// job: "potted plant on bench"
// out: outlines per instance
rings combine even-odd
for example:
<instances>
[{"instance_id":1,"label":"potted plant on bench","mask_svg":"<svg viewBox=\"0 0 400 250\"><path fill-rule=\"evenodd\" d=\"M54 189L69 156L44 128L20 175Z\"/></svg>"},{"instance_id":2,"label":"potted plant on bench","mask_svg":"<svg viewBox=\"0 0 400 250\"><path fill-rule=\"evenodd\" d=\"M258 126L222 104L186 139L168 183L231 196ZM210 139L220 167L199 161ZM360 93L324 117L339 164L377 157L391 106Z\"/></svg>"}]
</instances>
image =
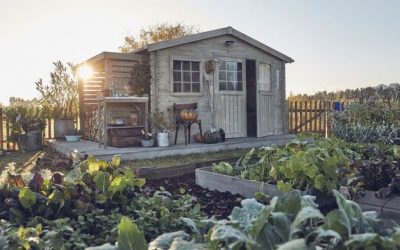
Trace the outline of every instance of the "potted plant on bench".
<instances>
[{"instance_id":1,"label":"potted plant on bench","mask_svg":"<svg viewBox=\"0 0 400 250\"><path fill-rule=\"evenodd\" d=\"M170 145L169 140L169 134L170 130L174 128L174 126L170 121L170 117L157 109L156 110L153 114L152 118L153 124L157 132L157 145L161 147Z\"/></svg>"},{"instance_id":2,"label":"potted plant on bench","mask_svg":"<svg viewBox=\"0 0 400 250\"><path fill-rule=\"evenodd\" d=\"M141 142L143 147L153 147L154 143L154 141L153 134L149 132L147 132L143 130L142 129L142 134L144 137L145 138L141 140Z\"/></svg>"}]
</instances>

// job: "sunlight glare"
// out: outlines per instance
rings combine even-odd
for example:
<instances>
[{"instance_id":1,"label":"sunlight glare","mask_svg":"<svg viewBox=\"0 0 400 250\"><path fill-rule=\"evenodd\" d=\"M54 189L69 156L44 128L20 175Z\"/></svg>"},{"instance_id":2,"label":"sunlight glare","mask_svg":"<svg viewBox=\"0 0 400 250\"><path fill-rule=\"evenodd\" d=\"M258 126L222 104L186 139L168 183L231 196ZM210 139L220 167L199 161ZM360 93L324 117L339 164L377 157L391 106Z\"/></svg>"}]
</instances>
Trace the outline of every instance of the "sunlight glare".
<instances>
[{"instance_id":1,"label":"sunlight glare","mask_svg":"<svg viewBox=\"0 0 400 250\"><path fill-rule=\"evenodd\" d=\"M93 73L93 71L91 67L85 64L85 65L80 66L78 71L78 75L79 77L84 79L85 80L86 80L92 77Z\"/></svg>"}]
</instances>

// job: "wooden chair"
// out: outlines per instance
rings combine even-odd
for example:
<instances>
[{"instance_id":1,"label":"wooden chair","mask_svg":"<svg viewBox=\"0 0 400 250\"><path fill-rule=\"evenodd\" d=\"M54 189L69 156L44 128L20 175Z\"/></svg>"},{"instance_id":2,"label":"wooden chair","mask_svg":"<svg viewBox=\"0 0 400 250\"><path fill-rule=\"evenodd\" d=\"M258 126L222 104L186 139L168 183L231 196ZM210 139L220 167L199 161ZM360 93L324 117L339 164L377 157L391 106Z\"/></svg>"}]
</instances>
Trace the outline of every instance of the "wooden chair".
<instances>
[{"instance_id":1,"label":"wooden chair","mask_svg":"<svg viewBox=\"0 0 400 250\"><path fill-rule=\"evenodd\" d=\"M182 125L184 129L185 141L185 145L187 145L188 141L190 144L191 132L191 128L192 124L197 124L199 128L201 139L202 137L202 131L201 120L198 119L193 121L183 121L180 117L180 112L183 110L196 110L197 108L197 103L181 104L175 104L174 102L173 106L173 110L176 122L175 145L177 143L177 139L179 128Z\"/></svg>"}]
</instances>

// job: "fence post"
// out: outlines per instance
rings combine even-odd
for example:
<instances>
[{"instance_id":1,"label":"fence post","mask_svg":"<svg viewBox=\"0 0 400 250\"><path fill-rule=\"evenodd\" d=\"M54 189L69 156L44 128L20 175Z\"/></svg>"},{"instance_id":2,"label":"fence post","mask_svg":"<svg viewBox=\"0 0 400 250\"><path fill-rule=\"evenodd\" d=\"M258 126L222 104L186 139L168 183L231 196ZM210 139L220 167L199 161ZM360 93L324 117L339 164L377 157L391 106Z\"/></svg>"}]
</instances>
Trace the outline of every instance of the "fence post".
<instances>
[{"instance_id":1,"label":"fence post","mask_svg":"<svg viewBox=\"0 0 400 250\"><path fill-rule=\"evenodd\" d=\"M328 104L326 108L327 112L326 110L326 135L324 136L329 137L330 135L330 120L329 118L333 103L332 102L328 102Z\"/></svg>"},{"instance_id":2,"label":"fence post","mask_svg":"<svg viewBox=\"0 0 400 250\"><path fill-rule=\"evenodd\" d=\"M304 130L306 132L308 132L308 102L306 101L305 100L304 105Z\"/></svg>"},{"instance_id":3,"label":"fence post","mask_svg":"<svg viewBox=\"0 0 400 250\"><path fill-rule=\"evenodd\" d=\"M300 122L299 129L301 133L303 130L303 114L302 101L300 101L299 109L300 113L300 117L299 122Z\"/></svg>"},{"instance_id":4,"label":"fence post","mask_svg":"<svg viewBox=\"0 0 400 250\"><path fill-rule=\"evenodd\" d=\"M314 115L314 120L313 118L314 122L313 131L316 132L317 130L317 120L318 122L317 117L317 101L314 101L313 109L314 113L313 111Z\"/></svg>"}]
</instances>

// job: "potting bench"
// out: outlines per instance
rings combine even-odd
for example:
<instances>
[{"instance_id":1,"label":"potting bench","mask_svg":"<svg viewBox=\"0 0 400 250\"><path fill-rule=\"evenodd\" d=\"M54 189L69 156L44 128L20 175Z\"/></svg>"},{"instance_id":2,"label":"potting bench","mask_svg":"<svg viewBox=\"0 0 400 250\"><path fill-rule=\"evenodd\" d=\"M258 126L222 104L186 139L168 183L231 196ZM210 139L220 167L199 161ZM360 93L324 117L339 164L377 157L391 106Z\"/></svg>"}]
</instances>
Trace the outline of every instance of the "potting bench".
<instances>
[{"instance_id":1,"label":"potting bench","mask_svg":"<svg viewBox=\"0 0 400 250\"><path fill-rule=\"evenodd\" d=\"M103 97L98 99L98 121L99 125L98 132L98 144L100 148L102 143L105 149L107 148L108 140L108 134L109 130L132 129L132 128L143 129L147 132L148 101L148 97L126 96L128 97ZM129 116L129 111L126 109L133 108L135 112L139 113L138 125L127 124L125 121L123 124L113 124L110 122L112 118L115 118L113 114L117 114L118 112L118 117L124 116L126 121ZM115 108L112 111L111 108Z\"/></svg>"}]
</instances>

